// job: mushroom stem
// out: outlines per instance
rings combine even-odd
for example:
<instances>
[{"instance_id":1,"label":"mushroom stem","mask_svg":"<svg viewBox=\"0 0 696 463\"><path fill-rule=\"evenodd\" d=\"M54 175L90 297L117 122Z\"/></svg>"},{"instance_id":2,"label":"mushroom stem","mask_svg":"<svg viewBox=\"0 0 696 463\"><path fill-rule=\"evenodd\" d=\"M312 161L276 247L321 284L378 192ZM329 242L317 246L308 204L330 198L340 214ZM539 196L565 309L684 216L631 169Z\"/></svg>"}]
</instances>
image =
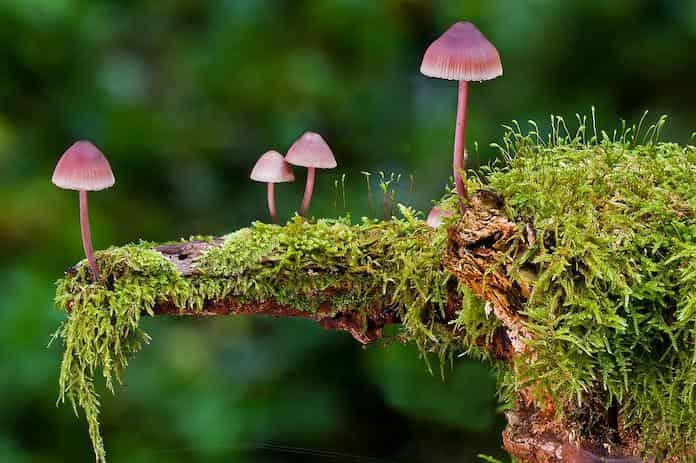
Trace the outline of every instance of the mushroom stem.
<instances>
[{"instance_id":1,"label":"mushroom stem","mask_svg":"<svg viewBox=\"0 0 696 463\"><path fill-rule=\"evenodd\" d=\"M268 181L267 186L267 199L269 211L272 221L276 224L278 223L278 219L275 202L274 191L274 183Z\"/></svg>"},{"instance_id":2,"label":"mushroom stem","mask_svg":"<svg viewBox=\"0 0 696 463\"><path fill-rule=\"evenodd\" d=\"M467 187L465 181L462 177L462 174L466 175L464 170L466 161L465 156L466 124L467 108L468 86L468 81L459 81L458 106L456 119L453 164L453 173L457 192L460 199L460 207L463 208L463 200L468 198Z\"/></svg>"},{"instance_id":3,"label":"mushroom stem","mask_svg":"<svg viewBox=\"0 0 696 463\"><path fill-rule=\"evenodd\" d=\"M100 276L93 250L91 239L89 220L88 203L87 191L81 189L79 192L80 220L81 232L84 251L92 271L95 281L100 281Z\"/></svg>"},{"instance_id":4,"label":"mushroom stem","mask_svg":"<svg viewBox=\"0 0 696 463\"><path fill-rule=\"evenodd\" d=\"M308 210L310 204L314 186L315 178L315 167L308 167L308 171L305 189L303 198L301 206L299 213L300 216L305 217Z\"/></svg>"}]
</instances>

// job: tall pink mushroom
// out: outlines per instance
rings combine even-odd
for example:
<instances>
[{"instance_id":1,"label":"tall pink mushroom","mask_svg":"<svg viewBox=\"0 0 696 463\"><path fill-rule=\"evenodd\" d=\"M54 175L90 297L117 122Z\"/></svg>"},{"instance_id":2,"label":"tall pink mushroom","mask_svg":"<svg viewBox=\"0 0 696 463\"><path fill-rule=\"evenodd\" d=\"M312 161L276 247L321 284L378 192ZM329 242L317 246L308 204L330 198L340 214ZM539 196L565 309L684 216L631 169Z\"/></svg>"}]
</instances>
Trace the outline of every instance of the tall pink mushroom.
<instances>
[{"instance_id":1,"label":"tall pink mushroom","mask_svg":"<svg viewBox=\"0 0 696 463\"><path fill-rule=\"evenodd\" d=\"M503 74L502 65L498 51L473 24L466 22L458 22L452 26L426 50L421 67L421 73L430 77L459 81L458 107L456 121L453 163L453 170L456 188L462 206L463 199L467 197L466 182L461 178L465 167L465 149L468 82L491 80Z\"/></svg>"},{"instance_id":2,"label":"tall pink mushroom","mask_svg":"<svg viewBox=\"0 0 696 463\"><path fill-rule=\"evenodd\" d=\"M103 190L114 185L115 181L113 174L107 159L98 148L88 141L78 141L69 148L60 158L55 168L52 179L52 183L61 188L79 191L80 221L83 247L94 277L95 282L100 280L100 275L92 247L88 213L88 203L87 192Z\"/></svg>"},{"instance_id":3,"label":"tall pink mushroom","mask_svg":"<svg viewBox=\"0 0 696 463\"><path fill-rule=\"evenodd\" d=\"M291 165L287 163L282 155L276 151L268 151L259 158L251 172L250 178L255 181L267 183L267 197L269 212L274 223L278 223L274 194L274 187L275 183L290 182L294 182L294 176Z\"/></svg>"},{"instance_id":4,"label":"tall pink mushroom","mask_svg":"<svg viewBox=\"0 0 696 463\"><path fill-rule=\"evenodd\" d=\"M319 134L312 132L306 132L291 146L286 155L285 160L291 164L308 168L308 173L301 207L299 211L299 215L305 217L310 204L314 186L316 169L330 169L334 168L338 165L330 148L323 138Z\"/></svg>"}]
</instances>

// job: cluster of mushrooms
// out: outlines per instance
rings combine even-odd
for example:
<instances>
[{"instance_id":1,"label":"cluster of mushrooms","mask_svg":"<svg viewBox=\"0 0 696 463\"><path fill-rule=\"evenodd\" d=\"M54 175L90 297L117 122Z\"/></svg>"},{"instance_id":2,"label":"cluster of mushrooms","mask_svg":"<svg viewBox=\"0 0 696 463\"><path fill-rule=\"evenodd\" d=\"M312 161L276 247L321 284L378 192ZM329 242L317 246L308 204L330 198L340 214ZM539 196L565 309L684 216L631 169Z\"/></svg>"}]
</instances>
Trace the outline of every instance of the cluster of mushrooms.
<instances>
[{"instance_id":1,"label":"cluster of mushrooms","mask_svg":"<svg viewBox=\"0 0 696 463\"><path fill-rule=\"evenodd\" d=\"M291 146L285 157L277 151L272 150L265 153L258 159L250 175L251 180L267 183L267 200L270 215L274 223L278 223L278 219L275 204L274 189L275 183L294 182L292 165L306 167L308 171L303 198L298 214L305 217L310 204L315 182L316 169L334 169L337 165L332 151L324 139L318 134L314 132L306 132Z\"/></svg>"},{"instance_id":2,"label":"cluster of mushrooms","mask_svg":"<svg viewBox=\"0 0 696 463\"><path fill-rule=\"evenodd\" d=\"M465 175L466 151L465 147L467 110L468 82L491 80L503 74L502 65L498 51L473 24L466 22L457 22L427 48L420 69L422 74L431 77L458 81L458 106L456 118L453 160L453 175L461 209L468 198ZM314 187L316 169L331 169L337 166L333 153L324 139L318 133L306 132L290 148L285 157L277 151L268 151L259 158L250 175L253 180L267 183L267 199L270 216L274 223L279 222L275 205L275 184L294 181L292 165L306 167L308 171L303 199L298 214L306 217ZM100 281L100 276L91 241L89 225L87 193L112 187L115 182L108 160L95 145L87 141L77 141L62 155L54 171L52 182L60 188L79 191L80 219L83 247L95 281ZM427 218L428 225L435 228L441 225L444 218L453 215L452 211L433 207Z\"/></svg>"}]
</instances>

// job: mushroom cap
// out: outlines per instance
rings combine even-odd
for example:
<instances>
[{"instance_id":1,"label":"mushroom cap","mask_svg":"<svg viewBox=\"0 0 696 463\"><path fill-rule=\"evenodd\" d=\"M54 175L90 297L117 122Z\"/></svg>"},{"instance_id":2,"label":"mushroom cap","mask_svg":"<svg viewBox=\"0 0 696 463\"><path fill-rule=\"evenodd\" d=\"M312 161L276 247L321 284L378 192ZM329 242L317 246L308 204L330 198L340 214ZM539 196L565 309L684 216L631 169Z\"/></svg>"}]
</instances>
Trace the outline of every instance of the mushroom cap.
<instances>
[{"instance_id":1,"label":"mushroom cap","mask_svg":"<svg viewBox=\"0 0 696 463\"><path fill-rule=\"evenodd\" d=\"M288 163L299 166L323 169L330 169L334 168L338 165L330 148L323 138L319 134L312 132L305 132L290 148L287 153L285 159Z\"/></svg>"},{"instance_id":2,"label":"mushroom cap","mask_svg":"<svg viewBox=\"0 0 696 463\"><path fill-rule=\"evenodd\" d=\"M89 141L78 141L66 150L57 163L52 178L52 183L63 189L91 191L99 191L113 186L116 182L108 161L101 151Z\"/></svg>"},{"instance_id":3,"label":"mushroom cap","mask_svg":"<svg viewBox=\"0 0 696 463\"><path fill-rule=\"evenodd\" d=\"M472 23L466 22L457 22L429 46L425 53L420 70L422 74L431 77L453 80L466 81L479 81L490 80L502 75L503 71L500 57L498 51Z\"/></svg>"},{"instance_id":4,"label":"mushroom cap","mask_svg":"<svg viewBox=\"0 0 696 463\"><path fill-rule=\"evenodd\" d=\"M428 215L426 221L427 225L433 228L437 228L442 225L443 219L445 217L449 217L453 215L451 211L440 208L436 206L431 209Z\"/></svg>"},{"instance_id":5,"label":"mushroom cap","mask_svg":"<svg viewBox=\"0 0 696 463\"><path fill-rule=\"evenodd\" d=\"M266 152L258 159L251 172L250 177L253 181L272 183L292 182L295 180L291 165L286 162L282 154L276 151L271 150Z\"/></svg>"}]
</instances>

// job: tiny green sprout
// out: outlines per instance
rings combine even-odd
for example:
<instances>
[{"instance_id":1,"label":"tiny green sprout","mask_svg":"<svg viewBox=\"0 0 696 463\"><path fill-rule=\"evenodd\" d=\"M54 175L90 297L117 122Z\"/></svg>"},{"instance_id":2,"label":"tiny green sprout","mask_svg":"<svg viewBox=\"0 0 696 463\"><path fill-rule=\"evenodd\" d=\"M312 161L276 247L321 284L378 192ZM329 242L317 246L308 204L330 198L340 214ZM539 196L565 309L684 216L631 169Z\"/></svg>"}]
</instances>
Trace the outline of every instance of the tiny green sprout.
<instances>
[{"instance_id":1,"label":"tiny green sprout","mask_svg":"<svg viewBox=\"0 0 696 463\"><path fill-rule=\"evenodd\" d=\"M375 207L374 198L371 186L371 173L365 171L361 171L361 173L365 178L367 190L368 206L372 216L376 216L376 211Z\"/></svg>"}]
</instances>

